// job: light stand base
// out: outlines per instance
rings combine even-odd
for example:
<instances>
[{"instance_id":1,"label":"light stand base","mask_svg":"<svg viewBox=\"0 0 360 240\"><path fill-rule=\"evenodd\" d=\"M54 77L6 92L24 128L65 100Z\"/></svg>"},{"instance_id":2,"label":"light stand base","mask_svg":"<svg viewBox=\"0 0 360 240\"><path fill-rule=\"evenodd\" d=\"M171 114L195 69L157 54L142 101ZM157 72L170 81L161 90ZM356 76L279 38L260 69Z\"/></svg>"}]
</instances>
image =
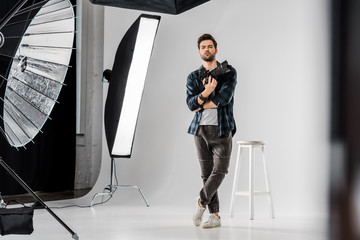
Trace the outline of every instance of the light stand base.
<instances>
[{"instance_id":1,"label":"light stand base","mask_svg":"<svg viewBox=\"0 0 360 240\"><path fill-rule=\"evenodd\" d=\"M139 186L133 185L123 185L113 184L113 178L115 165L114 158L111 158L111 169L110 180L110 184L106 185L103 192L101 193L96 193L93 197L90 203L89 207L91 207L94 205L94 201L96 197L101 196L108 196L112 197L112 196L118 188L133 188L138 189L145 203L148 208L150 206ZM110 192L105 192L105 190L107 190Z\"/></svg>"},{"instance_id":2,"label":"light stand base","mask_svg":"<svg viewBox=\"0 0 360 240\"><path fill-rule=\"evenodd\" d=\"M139 186L133 185L107 185L104 190L109 190L109 192L96 193L93 197L89 206L92 207L94 203L95 198L99 196L108 196L112 197L112 196L115 192L117 188L133 188L138 189L142 197L145 202L146 206L148 207L150 206Z\"/></svg>"}]
</instances>

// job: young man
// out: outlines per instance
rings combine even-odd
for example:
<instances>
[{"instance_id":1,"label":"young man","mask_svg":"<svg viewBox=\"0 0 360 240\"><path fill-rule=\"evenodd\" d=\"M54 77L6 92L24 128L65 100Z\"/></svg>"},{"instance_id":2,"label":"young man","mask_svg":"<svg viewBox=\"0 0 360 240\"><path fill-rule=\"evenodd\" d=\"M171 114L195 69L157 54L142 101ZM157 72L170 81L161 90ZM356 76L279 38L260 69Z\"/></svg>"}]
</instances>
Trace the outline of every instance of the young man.
<instances>
[{"instance_id":1,"label":"young man","mask_svg":"<svg viewBox=\"0 0 360 240\"><path fill-rule=\"evenodd\" d=\"M231 67L229 72L219 76L215 79L210 76L208 79L200 79L200 73L206 70L211 71L221 64L216 60L217 48L217 43L213 37L209 34L204 34L199 37L197 44L200 56L202 60L202 66L188 75L187 82L187 104L189 108L195 115L187 132L194 136L197 153L201 169L201 176L203 180L203 186L198 197L195 200L195 211L193 216L194 226L200 226L204 212L207 206L210 213L209 219L203 225L204 228L209 228L222 226L219 213L219 200L217 191L224 178L228 171L229 164L232 146L232 137L236 131L235 121L233 115L234 92L236 84L236 70Z\"/></svg>"}]
</instances>

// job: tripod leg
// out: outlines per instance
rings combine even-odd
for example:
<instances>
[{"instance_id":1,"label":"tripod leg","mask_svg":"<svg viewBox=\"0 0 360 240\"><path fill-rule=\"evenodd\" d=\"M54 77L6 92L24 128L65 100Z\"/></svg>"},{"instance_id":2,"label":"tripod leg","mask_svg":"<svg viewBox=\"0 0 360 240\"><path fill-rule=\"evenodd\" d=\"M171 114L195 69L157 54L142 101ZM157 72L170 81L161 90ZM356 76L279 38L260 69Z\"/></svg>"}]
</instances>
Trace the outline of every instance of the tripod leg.
<instances>
[{"instance_id":1,"label":"tripod leg","mask_svg":"<svg viewBox=\"0 0 360 240\"><path fill-rule=\"evenodd\" d=\"M138 188L139 191L142 196L142 197L145 202L147 207L149 207L150 206L145 197L140 188Z\"/></svg>"}]
</instances>

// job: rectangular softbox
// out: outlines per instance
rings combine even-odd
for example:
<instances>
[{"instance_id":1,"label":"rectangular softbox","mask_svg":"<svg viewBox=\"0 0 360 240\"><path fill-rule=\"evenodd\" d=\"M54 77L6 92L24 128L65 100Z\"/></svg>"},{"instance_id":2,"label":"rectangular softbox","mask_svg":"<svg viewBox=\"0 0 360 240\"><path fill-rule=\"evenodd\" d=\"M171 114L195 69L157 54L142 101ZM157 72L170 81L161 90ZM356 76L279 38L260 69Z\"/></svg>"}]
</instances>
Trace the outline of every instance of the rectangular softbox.
<instances>
[{"instance_id":1,"label":"rectangular softbox","mask_svg":"<svg viewBox=\"0 0 360 240\"><path fill-rule=\"evenodd\" d=\"M105 106L104 118L105 130L109 151L111 157L126 157L130 158L133 144L138 116L148 68L155 38L160 20L160 16L141 14L139 18L134 22L125 34L119 45L116 53L113 67L109 79L109 86Z\"/></svg>"},{"instance_id":2,"label":"rectangular softbox","mask_svg":"<svg viewBox=\"0 0 360 240\"><path fill-rule=\"evenodd\" d=\"M171 14L179 14L195 7L199 5L209 1L210 0L153 0L149 1L145 0L90 0L92 3L101 5L132 9L145 11L156 12Z\"/></svg>"}]
</instances>

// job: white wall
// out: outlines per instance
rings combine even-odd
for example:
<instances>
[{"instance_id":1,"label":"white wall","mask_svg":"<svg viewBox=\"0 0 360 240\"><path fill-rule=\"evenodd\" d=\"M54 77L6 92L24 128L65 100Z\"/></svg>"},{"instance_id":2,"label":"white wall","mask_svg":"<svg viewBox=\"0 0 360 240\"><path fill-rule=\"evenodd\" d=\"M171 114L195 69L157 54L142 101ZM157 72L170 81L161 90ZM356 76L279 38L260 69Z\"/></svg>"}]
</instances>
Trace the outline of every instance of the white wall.
<instances>
[{"instance_id":1,"label":"white wall","mask_svg":"<svg viewBox=\"0 0 360 240\"><path fill-rule=\"evenodd\" d=\"M329 165L328 151L329 99L329 80L328 5L327 0L213 0L180 15L153 14L162 16L149 69L134 143L132 159L117 159L117 170L119 182L123 184L134 184L139 185L152 205L167 204L192 207L192 200L201 188L200 171L192 136L186 133L193 115L187 108L185 87L187 75L200 66L201 61L197 53L196 40L203 33L211 33L217 39L219 52L217 56L219 61L227 60L238 70L238 83L235 95L235 114L238 130L233 140L263 140L268 143L266 150L275 205L276 216L316 217L327 215L327 177ZM117 47L125 32L142 12L133 10L105 7L104 54L104 69L111 68ZM223 213L228 211L235 164L237 146L234 144L231 166L220 190L221 203ZM110 162L105 138L103 137L102 167L97 184L88 196L100 191L109 180ZM137 203L142 204L140 196L130 190L119 190L117 201L122 201L126 204ZM255 211L256 216L268 216L268 208L266 198L257 197ZM248 211L247 199L239 199L236 215L247 216ZM245 188L247 183L245 170L241 186ZM259 173L257 186L262 187L262 179ZM104 100L108 90L104 86Z\"/></svg>"},{"instance_id":2,"label":"white wall","mask_svg":"<svg viewBox=\"0 0 360 240\"><path fill-rule=\"evenodd\" d=\"M101 127L103 118L100 113L103 105L102 102L103 97L102 88L101 77L103 69L103 48L104 44L103 39L104 13L103 9L96 6L87 1L77 0L77 15L80 16L77 21L77 55L82 57L77 59L77 80L81 79L77 84L77 91L79 107L77 117L78 122L77 129L79 132L76 137L76 160L75 181L74 185L75 189L81 189L93 187L98 177L101 163L102 141L101 135L102 131Z\"/></svg>"}]
</instances>

